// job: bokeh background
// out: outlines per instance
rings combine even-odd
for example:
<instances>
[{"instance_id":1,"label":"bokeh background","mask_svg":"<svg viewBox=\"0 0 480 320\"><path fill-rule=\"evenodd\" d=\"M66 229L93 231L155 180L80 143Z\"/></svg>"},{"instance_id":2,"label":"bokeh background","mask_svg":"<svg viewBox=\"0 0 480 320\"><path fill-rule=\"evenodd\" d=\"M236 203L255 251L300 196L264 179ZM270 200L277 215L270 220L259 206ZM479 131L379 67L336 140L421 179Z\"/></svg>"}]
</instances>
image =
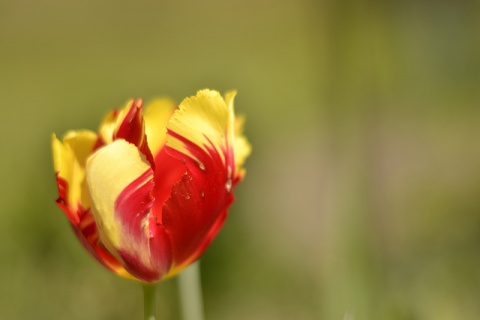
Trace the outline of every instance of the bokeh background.
<instances>
[{"instance_id":1,"label":"bokeh background","mask_svg":"<svg viewBox=\"0 0 480 320\"><path fill-rule=\"evenodd\" d=\"M89 257L77 242L55 200L57 193L51 161L50 133L61 135L69 129L96 129L101 118L110 109L122 106L129 98L151 99L165 94L179 101L205 87L224 91L237 88L236 111L247 116L246 132L255 150L247 163L247 178L236 190L237 198L224 229L201 260L206 319L429 320L480 319L480 4L476 1L375 1L371 0L143 1L62 1L58 0L14 1L0 0L0 126L1 146L0 169L0 319L141 319L143 294L137 284L112 276ZM158 308L160 319L180 319L175 279L159 284Z\"/></svg>"}]
</instances>

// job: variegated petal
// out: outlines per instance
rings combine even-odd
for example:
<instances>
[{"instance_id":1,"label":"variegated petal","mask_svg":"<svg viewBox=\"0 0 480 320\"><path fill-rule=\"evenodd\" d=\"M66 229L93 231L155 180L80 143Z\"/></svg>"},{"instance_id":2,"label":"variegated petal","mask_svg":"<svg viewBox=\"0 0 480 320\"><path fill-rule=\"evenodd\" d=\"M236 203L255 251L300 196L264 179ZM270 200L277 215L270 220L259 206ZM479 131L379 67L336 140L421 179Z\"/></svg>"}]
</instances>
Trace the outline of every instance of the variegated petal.
<instances>
[{"instance_id":1,"label":"variegated petal","mask_svg":"<svg viewBox=\"0 0 480 320\"><path fill-rule=\"evenodd\" d=\"M87 162L87 183L92 205L92 212L99 227L101 238L106 247L115 257L121 261L127 271L142 281L149 282L158 281L167 273L171 263L170 242L168 235L160 224L150 212L153 202L152 190L153 186L153 170L142 152L134 145L122 139L119 139L97 151Z\"/></svg>"},{"instance_id":2,"label":"variegated petal","mask_svg":"<svg viewBox=\"0 0 480 320\"><path fill-rule=\"evenodd\" d=\"M217 233L225 217L227 209L233 200L232 187L232 180L234 168L233 149L233 141L229 141L230 134L228 129L231 118L229 109L222 97L218 92L208 90L198 91L196 96L185 99L180 105L168 125L166 150L168 154L184 163L185 167L181 180L173 185L171 195L163 207L162 216L162 223L171 235L173 248L174 265L171 273L176 273L182 268L195 260Z\"/></svg>"}]
</instances>

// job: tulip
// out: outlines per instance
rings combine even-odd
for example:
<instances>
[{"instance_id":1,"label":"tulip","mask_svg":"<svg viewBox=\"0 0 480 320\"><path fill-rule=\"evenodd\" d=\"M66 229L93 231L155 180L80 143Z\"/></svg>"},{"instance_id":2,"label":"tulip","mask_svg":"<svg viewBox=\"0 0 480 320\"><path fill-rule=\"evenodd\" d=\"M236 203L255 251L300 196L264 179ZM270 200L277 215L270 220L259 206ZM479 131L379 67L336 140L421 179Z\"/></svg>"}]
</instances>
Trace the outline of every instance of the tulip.
<instances>
[{"instance_id":1,"label":"tulip","mask_svg":"<svg viewBox=\"0 0 480 320\"><path fill-rule=\"evenodd\" d=\"M124 108L110 112L102 122L97 133L86 130L68 132L61 142L53 134L52 143L54 166L59 193L57 204L65 213L78 239L88 252L107 269L118 275L146 283L153 283L174 275L199 258L221 229L234 198L233 189L244 177L243 163L250 152L250 145L242 134L243 120L234 116L233 103L235 92L228 92L224 98L216 91L202 90L194 96L187 98L177 107L169 99L155 100L146 107L144 113L142 100L129 101Z\"/></svg>"}]
</instances>

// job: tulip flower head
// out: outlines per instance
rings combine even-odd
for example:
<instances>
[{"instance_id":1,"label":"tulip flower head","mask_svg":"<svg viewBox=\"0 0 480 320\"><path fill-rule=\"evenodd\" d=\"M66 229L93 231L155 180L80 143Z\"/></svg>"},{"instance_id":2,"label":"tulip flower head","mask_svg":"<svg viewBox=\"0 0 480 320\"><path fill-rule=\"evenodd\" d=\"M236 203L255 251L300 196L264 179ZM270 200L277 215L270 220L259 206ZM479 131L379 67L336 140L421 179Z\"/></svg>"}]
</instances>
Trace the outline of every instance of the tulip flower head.
<instances>
[{"instance_id":1,"label":"tulip flower head","mask_svg":"<svg viewBox=\"0 0 480 320\"><path fill-rule=\"evenodd\" d=\"M243 120L234 116L233 103L235 92L229 92L223 98L217 91L201 90L194 96L186 99L177 107L169 100L156 100L147 105L144 112L142 100L129 101L123 109L110 112L102 122L97 133L86 130L68 132L60 142L53 134L52 141L54 165L59 193L57 204L65 213L77 237L88 252L105 267L118 275L143 282L155 282L174 275L199 258L220 230L227 215L227 211L233 200L233 189L244 177L243 163L250 152L250 145L242 134Z\"/></svg>"}]
</instances>

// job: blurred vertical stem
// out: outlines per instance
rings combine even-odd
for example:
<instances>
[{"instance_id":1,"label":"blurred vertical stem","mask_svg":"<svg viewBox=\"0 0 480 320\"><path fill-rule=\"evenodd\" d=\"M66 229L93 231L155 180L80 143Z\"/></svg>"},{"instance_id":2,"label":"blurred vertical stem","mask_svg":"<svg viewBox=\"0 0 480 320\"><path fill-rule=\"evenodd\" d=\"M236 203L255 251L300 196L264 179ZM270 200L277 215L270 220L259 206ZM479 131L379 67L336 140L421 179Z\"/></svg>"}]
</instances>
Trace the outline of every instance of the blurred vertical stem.
<instances>
[{"instance_id":1,"label":"blurred vertical stem","mask_svg":"<svg viewBox=\"0 0 480 320\"><path fill-rule=\"evenodd\" d=\"M149 284L145 283L147 284L143 284L144 302L144 320L156 320L156 285L154 284Z\"/></svg>"},{"instance_id":2,"label":"blurred vertical stem","mask_svg":"<svg viewBox=\"0 0 480 320\"><path fill-rule=\"evenodd\" d=\"M203 307L202 290L201 286L200 271L200 264L198 260L181 272L178 279L180 300L183 320L204 320Z\"/></svg>"}]
</instances>

